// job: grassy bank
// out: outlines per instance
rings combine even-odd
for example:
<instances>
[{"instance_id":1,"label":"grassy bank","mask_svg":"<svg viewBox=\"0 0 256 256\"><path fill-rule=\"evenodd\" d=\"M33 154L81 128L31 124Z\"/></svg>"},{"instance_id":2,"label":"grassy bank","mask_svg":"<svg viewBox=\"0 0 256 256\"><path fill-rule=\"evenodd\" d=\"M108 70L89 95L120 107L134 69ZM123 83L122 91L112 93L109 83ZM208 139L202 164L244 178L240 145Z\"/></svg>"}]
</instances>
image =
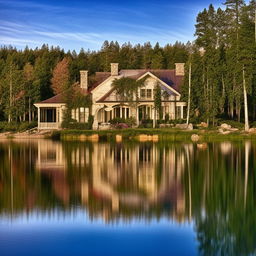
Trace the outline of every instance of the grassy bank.
<instances>
[{"instance_id":1,"label":"grassy bank","mask_svg":"<svg viewBox=\"0 0 256 256\"><path fill-rule=\"evenodd\" d=\"M248 134L241 130L227 134L221 134L215 129L194 130L190 131L170 128L163 129L134 129L112 130L101 131L83 130L65 130L53 132L51 136L52 138L59 139L66 141L83 141L88 139L93 138L100 141L114 141L117 139L117 135L119 135L119 139L126 141L127 140L139 140L148 136L149 140L153 135L159 141L168 141L187 142L191 142L191 135L195 134L199 135L200 139L199 141L221 141L226 140L239 141L243 140L248 139L256 140L256 134Z\"/></svg>"}]
</instances>

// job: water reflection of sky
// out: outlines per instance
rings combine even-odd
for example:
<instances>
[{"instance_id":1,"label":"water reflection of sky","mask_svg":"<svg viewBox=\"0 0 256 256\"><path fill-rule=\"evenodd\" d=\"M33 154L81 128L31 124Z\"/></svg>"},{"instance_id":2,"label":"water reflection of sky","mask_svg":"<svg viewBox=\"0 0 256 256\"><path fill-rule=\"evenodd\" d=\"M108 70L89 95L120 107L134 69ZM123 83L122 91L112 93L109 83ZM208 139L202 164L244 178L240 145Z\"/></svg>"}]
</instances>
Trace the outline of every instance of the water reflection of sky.
<instances>
[{"instance_id":1,"label":"water reflection of sky","mask_svg":"<svg viewBox=\"0 0 256 256\"><path fill-rule=\"evenodd\" d=\"M107 224L99 218L91 221L85 211L78 211L73 214L62 216L58 214L50 216L33 213L28 216L24 215L17 216L13 219L3 217L0 221L0 241L1 255L85 255L122 255L131 255L131 253L145 255L196 255L196 251L195 234L193 228L193 223L186 223L178 224L165 218L159 220L153 219L149 221L137 220L133 219L129 223L121 221L111 224Z\"/></svg>"}]
</instances>

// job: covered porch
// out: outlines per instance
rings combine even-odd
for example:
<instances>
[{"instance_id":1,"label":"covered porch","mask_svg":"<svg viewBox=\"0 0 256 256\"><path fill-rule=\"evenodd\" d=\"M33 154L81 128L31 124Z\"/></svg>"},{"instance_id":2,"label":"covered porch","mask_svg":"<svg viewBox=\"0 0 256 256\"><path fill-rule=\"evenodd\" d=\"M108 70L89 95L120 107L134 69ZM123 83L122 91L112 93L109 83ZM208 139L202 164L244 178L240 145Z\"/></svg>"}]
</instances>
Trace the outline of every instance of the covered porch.
<instances>
[{"instance_id":1,"label":"covered porch","mask_svg":"<svg viewBox=\"0 0 256 256\"><path fill-rule=\"evenodd\" d=\"M132 108L126 105L115 105L113 106L105 106L105 107L100 109L97 114L97 119L99 124L102 123L109 123L111 119L120 118L126 119L132 116Z\"/></svg>"},{"instance_id":2,"label":"covered porch","mask_svg":"<svg viewBox=\"0 0 256 256\"><path fill-rule=\"evenodd\" d=\"M61 128L61 124L63 120L63 112L66 106L58 104L54 105L54 104L49 105L43 104L35 104L38 110L38 129L40 130L47 129L45 130L59 129Z\"/></svg>"}]
</instances>

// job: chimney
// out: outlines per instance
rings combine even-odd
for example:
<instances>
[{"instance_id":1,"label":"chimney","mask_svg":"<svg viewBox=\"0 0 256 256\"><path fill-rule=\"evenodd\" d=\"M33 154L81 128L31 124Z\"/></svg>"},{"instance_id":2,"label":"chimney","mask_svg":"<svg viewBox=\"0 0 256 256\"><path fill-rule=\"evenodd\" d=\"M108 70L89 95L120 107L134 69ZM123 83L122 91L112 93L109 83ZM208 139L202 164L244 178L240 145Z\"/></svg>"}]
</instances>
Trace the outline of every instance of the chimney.
<instances>
[{"instance_id":1,"label":"chimney","mask_svg":"<svg viewBox=\"0 0 256 256\"><path fill-rule=\"evenodd\" d=\"M118 76L119 72L118 67L119 63L111 63L111 76Z\"/></svg>"},{"instance_id":2,"label":"chimney","mask_svg":"<svg viewBox=\"0 0 256 256\"><path fill-rule=\"evenodd\" d=\"M175 63L176 69L175 67L176 72L176 76L184 76L185 74L185 63Z\"/></svg>"},{"instance_id":3,"label":"chimney","mask_svg":"<svg viewBox=\"0 0 256 256\"><path fill-rule=\"evenodd\" d=\"M80 87L87 90L88 88L88 71L86 70L81 70L80 73Z\"/></svg>"}]
</instances>

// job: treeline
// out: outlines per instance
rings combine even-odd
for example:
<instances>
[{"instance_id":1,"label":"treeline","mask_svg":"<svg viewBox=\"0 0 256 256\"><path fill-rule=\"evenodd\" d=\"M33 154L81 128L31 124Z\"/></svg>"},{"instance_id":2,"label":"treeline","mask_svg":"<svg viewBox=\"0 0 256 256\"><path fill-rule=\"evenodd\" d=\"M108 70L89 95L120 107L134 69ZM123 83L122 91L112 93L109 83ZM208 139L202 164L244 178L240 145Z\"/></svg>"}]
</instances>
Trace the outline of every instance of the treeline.
<instances>
[{"instance_id":1,"label":"treeline","mask_svg":"<svg viewBox=\"0 0 256 256\"><path fill-rule=\"evenodd\" d=\"M164 47L160 47L158 42L154 47L149 42L142 45L133 45L126 43L120 46L117 42L112 42L105 41L99 51L93 51L81 49L79 53L75 51L71 51L66 52L58 47L49 47L46 45L32 50L27 47L23 50L18 50L12 47L4 47L0 48L0 121L7 120L11 122L31 121L36 119L36 112L33 103L41 101L50 97L60 92L74 83L79 80L79 70L89 70L89 75L99 71L110 71L110 62L118 62L121 69L135 69L144 68L161 69L174 68L176 62L185 62L188 60L190 44L184 44L177 41L174 45L168 44Z\"/></svg>"},{"instance_id":2,"label":"treeline","mask_svg":"<svg viewBox=\"0 0 256 256\"><path fill-rule=\"evenodd\" d=\"M216 123L218 118L227 118L245 122L248 130L248 122L247 113L251 122L256 119L256 15L256 0L251 1L247 4L242 0L227 0L224 4L225 10L220 8L216 10L212 5L198 14L197 18L195 35L196 39L190 50L186 76L183 90L184 100L191 99L191 109L190 113L191 117L214 124ZM189 66L191 66L191 94L189 94Z\"/></svg>"}]
</instances>

